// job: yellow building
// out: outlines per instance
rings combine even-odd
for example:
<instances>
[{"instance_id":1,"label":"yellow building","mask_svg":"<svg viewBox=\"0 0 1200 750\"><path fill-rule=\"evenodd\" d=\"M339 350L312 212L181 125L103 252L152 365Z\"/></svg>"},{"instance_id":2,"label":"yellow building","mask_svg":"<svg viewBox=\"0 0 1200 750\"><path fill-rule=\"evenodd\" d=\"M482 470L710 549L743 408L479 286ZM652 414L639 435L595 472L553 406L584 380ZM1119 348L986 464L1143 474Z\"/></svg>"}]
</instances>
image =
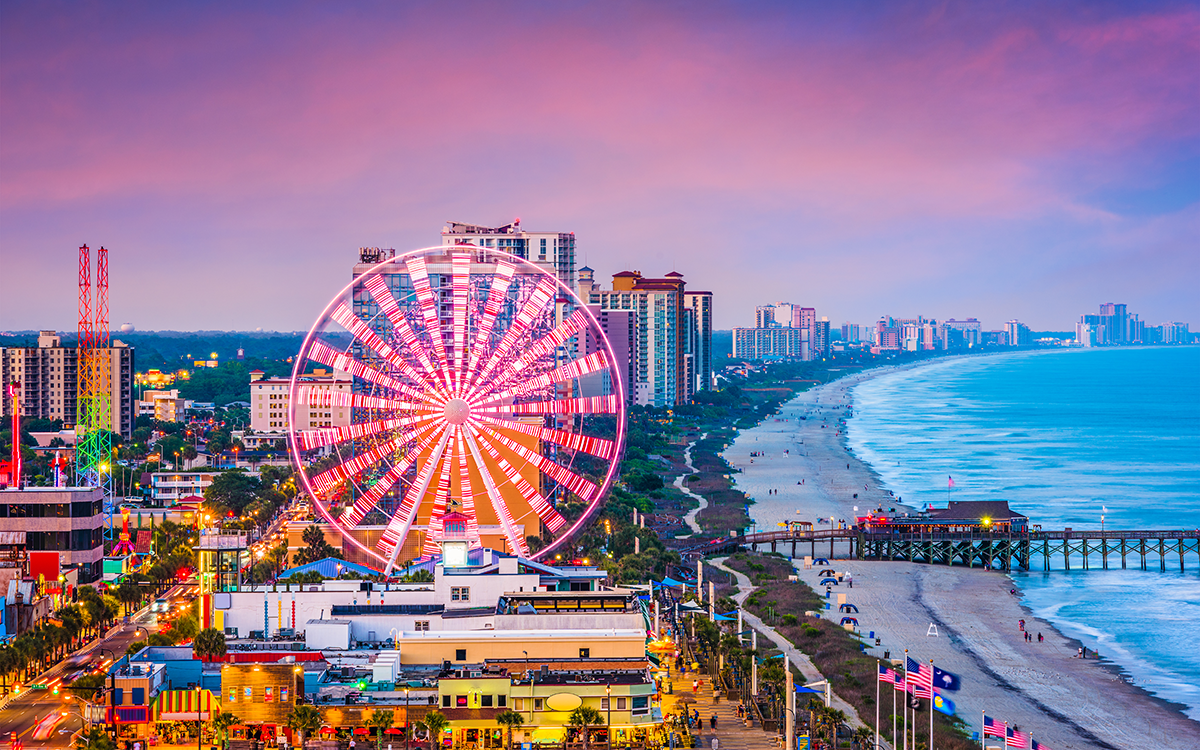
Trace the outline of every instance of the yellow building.
<instances>
[{"instance_id":1,"label":"yellow building","mask_svg":"<svg viewBox=\"0 0 1200 750\"><path fill-rule=\"evenodd\" d=\"M576 659L645 659L646 631L629 629L583 629L577 630L493 630L471 631L405 631L397 634L396 647L401 653L401 665L481 664L486 660L533 661Z\"/></svg>"}]
</instances>

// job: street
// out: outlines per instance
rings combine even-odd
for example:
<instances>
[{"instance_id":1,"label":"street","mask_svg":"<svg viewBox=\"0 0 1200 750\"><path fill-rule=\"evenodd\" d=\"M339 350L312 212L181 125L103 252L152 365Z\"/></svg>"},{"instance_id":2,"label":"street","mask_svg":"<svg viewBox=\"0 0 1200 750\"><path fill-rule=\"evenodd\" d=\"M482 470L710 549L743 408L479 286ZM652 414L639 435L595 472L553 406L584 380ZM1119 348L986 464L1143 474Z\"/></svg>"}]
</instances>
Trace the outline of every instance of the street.
<instances>
[{"instance_id":1,"label":"street","mask_svg":"<svg viewBox=\"0 0 1200 750\"><path fill-rule=\"evenodd\" d=\"M119 623L107 632L103 638L93 641L37 677L22 684L22 693L0 710L0 741L9 742L13 731L29 750L37 748L69 748L71 736L83 726L82 703L63 688L64 676L85 668L107 667L113 658L123 658L127 647L136 641L143 640L158 629L153 624L155 617L148 605L131 615L129 624ZM38 723L54 712L67 714L53 729L47 739L34 739L33 732ZM194 589L187 586L175 586L164 595L174 605L179 599L181 592ZM48 687L44 690L30 690L26 685L43 684ZM58 695L53 694L56 686L60 691Z\"/></svg>"}]
</instances>

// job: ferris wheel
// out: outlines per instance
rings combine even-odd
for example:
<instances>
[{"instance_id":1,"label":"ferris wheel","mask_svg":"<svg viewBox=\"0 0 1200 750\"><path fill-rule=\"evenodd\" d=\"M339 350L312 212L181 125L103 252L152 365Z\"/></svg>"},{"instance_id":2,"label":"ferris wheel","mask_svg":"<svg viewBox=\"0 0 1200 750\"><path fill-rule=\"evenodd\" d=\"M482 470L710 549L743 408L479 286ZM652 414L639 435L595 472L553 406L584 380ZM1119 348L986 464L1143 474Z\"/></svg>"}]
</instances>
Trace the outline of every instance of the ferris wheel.
<instances>
[{"instance_id":1,"label":"ferris wheel","mask_svg":"<svg viewBox=\"0 0 1200 750\"><path fill-rule=\"evenodd\" d=\"M616 357L599 323L575 293L549 271L507 252L471 245L447 245L418 250L381 261L357 277L330 302L307 335L295 362L288 392L288 443L302 482L321 515L338 529L344 541L380 563L389 575L397 563L437 553L448 540L469 548L487 547L537 559L563 547L597 512L616 473L625 432L625 395Z\"/></svg>"}]
</instances>

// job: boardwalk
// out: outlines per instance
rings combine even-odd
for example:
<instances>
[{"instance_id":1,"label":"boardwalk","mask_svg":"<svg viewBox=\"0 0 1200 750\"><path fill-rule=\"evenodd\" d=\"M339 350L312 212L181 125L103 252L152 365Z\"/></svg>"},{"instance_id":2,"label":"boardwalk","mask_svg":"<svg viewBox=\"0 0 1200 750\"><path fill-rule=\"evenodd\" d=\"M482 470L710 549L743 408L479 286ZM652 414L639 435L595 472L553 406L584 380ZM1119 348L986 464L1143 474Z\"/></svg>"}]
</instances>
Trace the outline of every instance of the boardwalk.
<instances>
[{"instance_id":1,"label":"boardwalk","mask_svg":"<svg viewBox=\"0 0 1200 750\"><path fill-rule=\"evenodd\" d=\"M1036 531L1013 534L973 532L920 534L843 528L833 529L768 531L717 539L705 544L686 548L681 552L704 555L744 548L769 547L771 552L786 551L794 558L803 555L940 564L1003 570L1030 570L1036 561L1039 570L1052 570L1059 564L1066 570L1116 567L1165 570L1177 564L1182 572L1192 560L1200 564L1200 530L1074 530Z\"/></svg>"},{"instance_id":2,"label":"boardwalk","mask_svg":"<svg viewBox=\"0 0 1200 750\"><path fill-rule=\"evenodd\" d=\"M736 715L737 702L722 700L716 703L713 698L712 684L707 675L687 672L682 675L672 670L671 680L673 693L663 696L663 717L680 715L685 709L689 712L699 711L702 721L701 728L692 732L699 737L699 746L705 750L712 750L712 738L717 737L719 750L779 750L776 733L763 731L757 724L746 729ZM704 688L694 697L692 687L693 680L704 680ZM710 718L715 715L717 719L716 730L710 729Z\"/></svg>"}]
</instances>

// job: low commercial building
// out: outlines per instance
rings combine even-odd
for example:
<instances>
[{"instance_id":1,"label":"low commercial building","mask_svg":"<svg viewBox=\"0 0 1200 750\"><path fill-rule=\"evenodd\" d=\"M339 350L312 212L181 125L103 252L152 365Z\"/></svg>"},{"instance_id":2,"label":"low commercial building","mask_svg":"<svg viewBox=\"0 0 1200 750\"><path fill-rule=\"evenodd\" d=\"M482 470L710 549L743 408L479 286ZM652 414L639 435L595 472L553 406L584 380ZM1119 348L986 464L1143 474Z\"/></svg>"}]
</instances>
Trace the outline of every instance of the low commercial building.
<instances>
[{"instance_id":1,"label":"low commercial building","mask_svg":"<svg viewBox=\"0 0 1200 750\"><path fill-rule=\"evenodd\" d=\"M0 491L0 537L5 547L19 559L25 559L29 552L58 551L60 569L78 568L81 582L90 582L100 575L103 556L103 529L107 519L103 506L103 491L99 488L69 487L28 487L24 489L9 488Z\"/></svg>"},{"instance_id":2,"label":"low commercial building","mask_svg":"<svg viewBox=\"0 0 1200 750\"><path fill-rule=\"evenodd\" d=\"M193 496L203 497L205 489L211 484L219 472L155 472L151 474L151 499L160 504L169 504ZM165 456L164 461L169 462Z\"/></svg>"}]
</instances>

